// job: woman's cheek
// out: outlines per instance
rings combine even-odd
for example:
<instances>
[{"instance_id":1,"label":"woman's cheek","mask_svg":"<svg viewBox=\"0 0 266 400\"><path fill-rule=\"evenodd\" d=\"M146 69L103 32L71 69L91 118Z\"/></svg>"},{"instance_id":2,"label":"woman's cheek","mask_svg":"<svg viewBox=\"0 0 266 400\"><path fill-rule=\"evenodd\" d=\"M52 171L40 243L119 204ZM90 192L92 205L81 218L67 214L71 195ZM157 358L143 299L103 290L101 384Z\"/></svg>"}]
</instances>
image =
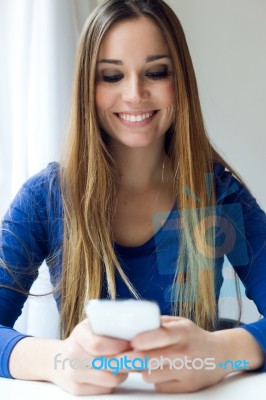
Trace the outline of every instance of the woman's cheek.
<instances>
[{"instance_id":1,"label":"woman's cheek","mask_svg":"<svg viewBox=\"0 0 266 400\"><path fill-rule=\"evenodd\" d=\"M108 98L106 95L106 90L100 86L96 89L96 96L95 98L97 111L98 113L106 109L107 107Z\"/></svg>"}]
</instances>

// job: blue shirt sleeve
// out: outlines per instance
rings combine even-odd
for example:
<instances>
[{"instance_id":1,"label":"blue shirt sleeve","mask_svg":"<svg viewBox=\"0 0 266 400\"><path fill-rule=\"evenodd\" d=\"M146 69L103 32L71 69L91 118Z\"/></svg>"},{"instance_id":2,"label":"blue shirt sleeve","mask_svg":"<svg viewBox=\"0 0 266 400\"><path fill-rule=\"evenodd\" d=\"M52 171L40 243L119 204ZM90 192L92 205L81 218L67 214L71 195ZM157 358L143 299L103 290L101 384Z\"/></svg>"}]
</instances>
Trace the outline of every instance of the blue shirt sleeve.
<instances>
[{"instance_id":1,"label":"blue shirt sleeve","mask_svg":"<svg viewBox=\"0 0 266 400\"><path fill-rule=\"evenodd\" d=\"M234 255L232 251L227 256L234 269L244 285L246 296L250 299L254 301L262 318L255 322L241 325L241 327L249 332L257 341L260 345L265 355L264 367L260 370L266 371L266 214L259 206L255 199L248 190L235 178L221 166L215 165L216 177L217 199L223 206L231 208L231 212L238 221L242 218L243 224L243 232L239 232L244 240L238 246L238 250ZM237 205L240 205L241 211L241 216L240 214ZM245 243L245 248L241 245Z\"/></svg>"},{"instance_id":2,"label":"blue shirt sleeve","mask_svg":"<svg viewBox=\"0 0 266 400\"><path fill-rule=\"evenodd\" d=\"M56 163L50 163L47 168L28 180L22 187L11 204L2 222L0 241L0 376L11 377L8 368L9 358L12 350L18 341L27 336L17 332L12 328L15 322L20 315L27 296L24 292L29 292L31 286L38 275L38 268L47 256L49 251L47 230L49 225L49 217L47 207L47 198L49 195L49 189L52 181L52 177L57 167Z\"/></svg>"}]
</instances>

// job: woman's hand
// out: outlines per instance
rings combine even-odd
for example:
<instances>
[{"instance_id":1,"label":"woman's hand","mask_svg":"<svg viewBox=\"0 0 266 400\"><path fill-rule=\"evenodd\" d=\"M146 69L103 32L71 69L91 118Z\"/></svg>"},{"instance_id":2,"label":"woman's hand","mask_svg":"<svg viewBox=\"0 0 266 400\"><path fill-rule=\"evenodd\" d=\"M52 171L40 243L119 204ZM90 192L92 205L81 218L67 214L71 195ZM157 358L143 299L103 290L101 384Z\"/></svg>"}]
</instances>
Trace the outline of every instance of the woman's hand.
<instances>
[{"instance_id":1,"label":"woman's hand","mask_svg":"<svg viewBox=\"0 0 266 400\"><path fill-rule=\"evenodd\" d=\"M159 368L155 360L154 370L142 372L143 378L146 382L155 383L155 388L157 392L172 393L193 392L215 384L222 380L226 374L224 370L216 368L213 370L203 368L195 370L192 366L192 361L197 358L203 360L195 362L196 368L201 366L207 358L215 358L221 354L218 344L214 339L211 332L206 331L200 328L190 320L179 317L162 316L161 319L161 328L155 331L140 335L132 340L131 344L134 350L140 351L142 355L147 355L149 359L154 358L160 360L160 356L171 360L180 359L174 363L178 369L170 368L169 362L167 362ZM185 365L183 366L182 359Z\"/></svg>"},{"instance_id":2,"label":"woman's hand","mask_svg":"<svg viewBox=\"0 0 266 400\"><path fill-rule=\"evenodd\" d=\"M70 336L61 342L58 348L58 353L54 354L53 365L50 369L48 380L52 382L66 391L76 395L108 394L112 392L114 388L126 380L128 373L120 372L112 375L111 371L99 370L91 368L85 367L86 362L100 356L110 357L122 352L132 349L128 341L95 335L91 331L87 318L75 327Z\"/></svg>"},{"instance_id":3,"label":"woman's hand","mask_svg":"<svg viewBox=\"0 0 266 400\"><path fill-rule=\"evenodd\" d=\"M209 332L200 328L190 320L179 317L163 316L161 319L161 328L146 333L140 334L131 341L132 351L125 354L116 355L118 358L126 355L129 360L138 357L143 358L147 355L150 363L152 358L159 359L163 357L168 359L162 367L154 360L154 369L142 371L143 379L147 382L155 384L155 389L159 392L172 393L193 392L215 384L222 380L227 375L233 371L221 368L217 364L231 358L236 354L233 350L233 346L237 348L237 335L245 335L240 338L249 340L253 343L253 338L243 329L234 329L226 331L214 332ZM177 368L170 368L169 362L176 359L175 364ZM186 362L186 366L182 365Z\"/></svg>"}]
</instances>

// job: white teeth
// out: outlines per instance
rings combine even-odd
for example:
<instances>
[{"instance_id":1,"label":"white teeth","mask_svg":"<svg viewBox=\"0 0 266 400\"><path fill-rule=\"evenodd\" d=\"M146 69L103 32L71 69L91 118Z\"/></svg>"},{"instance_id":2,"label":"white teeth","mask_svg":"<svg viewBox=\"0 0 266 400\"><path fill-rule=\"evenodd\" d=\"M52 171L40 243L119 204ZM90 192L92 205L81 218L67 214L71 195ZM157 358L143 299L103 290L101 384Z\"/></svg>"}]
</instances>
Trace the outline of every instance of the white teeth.
<instances>
[{"instance_id":1,"label":"white teeth","mask_svg":"<svg viewBox=\"0 0 266 400\"><path fill-rule=\"evenodd\" d=\"M126 121L133 122L140 122L151 117L155 112L155 111L152 112L138 115L122 114L118 114L120 118Z\"/></svg>"}]
</instances>

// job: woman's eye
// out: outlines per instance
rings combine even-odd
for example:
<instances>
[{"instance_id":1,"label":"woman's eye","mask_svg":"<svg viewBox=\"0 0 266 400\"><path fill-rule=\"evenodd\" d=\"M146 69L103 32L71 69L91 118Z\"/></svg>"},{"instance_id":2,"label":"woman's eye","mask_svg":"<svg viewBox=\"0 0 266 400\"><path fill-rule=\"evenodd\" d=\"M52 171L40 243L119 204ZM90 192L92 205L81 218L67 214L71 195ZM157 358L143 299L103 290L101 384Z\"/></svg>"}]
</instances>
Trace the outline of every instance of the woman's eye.
<instances>
[{"instance_id":1,"label":"woman's eye","mask_svg":"<svg viewBox=\"0 0 266 400\"><path fill-rule=\"evenodd\" d=\"M115 74L117 75L107 75L103 76L103 81L109 83L114 83L120 81L123 77L123 75L118 74L120 75Z\"/></svg>"},{"instance_id":2,"label":"woman's eye","mask_svg":"<svg viewBox=\"0 0 266 400\"><path fill-rule=\"evenodd\" d=\"M161 70L157 71L149 72L145 75L151 79L156 80L167 78L169 75L169 74L168 70Z\"/></svg>"}]
</instances>

